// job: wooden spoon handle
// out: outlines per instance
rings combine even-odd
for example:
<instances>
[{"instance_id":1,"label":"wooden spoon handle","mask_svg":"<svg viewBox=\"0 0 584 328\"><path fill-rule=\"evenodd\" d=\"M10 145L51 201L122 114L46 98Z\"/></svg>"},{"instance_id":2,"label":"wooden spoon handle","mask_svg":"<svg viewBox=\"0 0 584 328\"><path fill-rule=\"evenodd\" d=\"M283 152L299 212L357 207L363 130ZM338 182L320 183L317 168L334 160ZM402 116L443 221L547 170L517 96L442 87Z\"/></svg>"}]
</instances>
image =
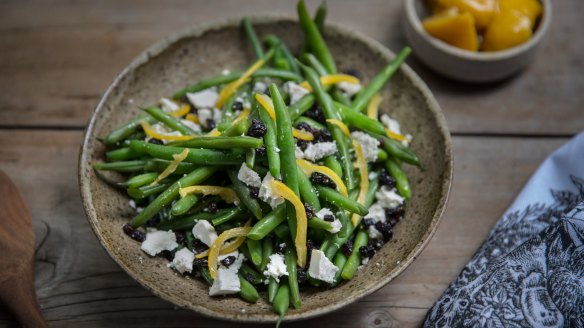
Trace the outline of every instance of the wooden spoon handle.
<instances>
[{"instance_id":1,"label":"wooden spoon handle","mask_svg":"<svg viewBox=\"0 0 584 328\"><path fill-rule=\"evenodd\" d=\"M23 274L32 276L28 279L17 276L10 277L6 280L2 281L0 288L3 291L0 294L0 301L9 308L23 327L35 327L44 328L49 327L42 314L38 305L35 290L32 281L34 274L27 270L21 274ZM30 261L33 262L34 258Z\"/></svg>"}]
</instances>

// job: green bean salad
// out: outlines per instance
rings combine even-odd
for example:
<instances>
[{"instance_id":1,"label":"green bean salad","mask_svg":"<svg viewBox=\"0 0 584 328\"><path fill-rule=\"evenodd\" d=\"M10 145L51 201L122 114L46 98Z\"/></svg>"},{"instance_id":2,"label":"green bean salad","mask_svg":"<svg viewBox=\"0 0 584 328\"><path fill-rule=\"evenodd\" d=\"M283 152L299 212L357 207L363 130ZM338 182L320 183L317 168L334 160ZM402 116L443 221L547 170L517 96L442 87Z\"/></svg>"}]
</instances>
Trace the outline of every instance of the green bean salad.
<instances>
[{"instance_id":1,"label":"green bean salad","mask_svg":"<svg viewBox=\"0 0 584 328\"><path fill-rule=\"evenodd\" d=\"M121 172L128 177L117 185L126 191L137 214L122 229L128 236L141 243L141 248L147 255L166 257L169 267L181 274L199 277L209 284L209 296L236 294L247 302L256 302L263 290L281 321L290 306L301 308L301 289L310 287L331 288L353 277L393 235L393 228L404 215L404 208L411 195L408 179L401 167L406 164L420 166L418 158L408 146L413 137L400 131L400 124L389 115L377 112L382 103L381 91L409 54L411 49L405 48L367 84L363 84L359 72L349 68L339 71L322 35L326 10L323 2L313 20L302 0L297 5L300 24L306 41L296 57L275 34L258 38L250 21L244 17L242 26L257 59L243 70L223 73L180 90L168 98L161 98L159 104L142 110L139 115L100 140L106 147L105 162L94 164L95 169Z\"/></svg>"}]
</instances>

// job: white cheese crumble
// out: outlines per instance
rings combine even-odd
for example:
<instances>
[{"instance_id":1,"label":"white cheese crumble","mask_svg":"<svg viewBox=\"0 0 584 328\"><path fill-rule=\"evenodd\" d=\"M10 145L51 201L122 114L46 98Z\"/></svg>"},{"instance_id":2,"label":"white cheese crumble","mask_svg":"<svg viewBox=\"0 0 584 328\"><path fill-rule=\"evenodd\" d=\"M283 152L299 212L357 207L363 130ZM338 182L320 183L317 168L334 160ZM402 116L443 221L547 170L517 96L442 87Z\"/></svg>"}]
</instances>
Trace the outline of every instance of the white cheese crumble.
<instances>
[{"instance_id":1,"label":"white cheese crumble","mask_svg":"<svg viewBox=\"0 0 584 328\"><path fill-rule=\"evenodd\" d=\"M128 201L128 204L131 208L136 209L137 207L135 201L132 199Z\"/></svg>"},{"instance_id":2,"label":"white cheese crumble","mask_svg":"<svg viewBox=\"0 0 584 328\"><path fill-rule=\"evenodd\" d=\"M332 211L328 208L323 208L317 212L316 215L319 218L323 220L324 220L324 217L328 215L332 215L333 217L335 216Z\"/></svg>"},{"instance_id":3,"label":"white cheese crumble","mask_svg":"<svg viewBox=\"0 0 584 328\"><path fill-rule=\"evenodd\" d=\"M261 94L266 93L266 91L268 87L265 83L259 81L255 83L253 87L252 92L256 93L260 93Z\"/></svg>"},{"instance_id":4,"label":"white cheese crumble","mask_svg":"<svg viewBox=\"0 0 584 328\"><path fill-rule=\"evenodd\" d=\"M380 118L382 122L386 127L389 130L394 133L399 134L401 135L401 131L399 122L393 119L387 114L383 114Z\"/></svg>"},{"instance_id":5,"label":"white cheese crumble","mask_svg":"<svg viewBox=\"0 0 584 328\"><path fill-rule=\"evenodd\" d=\"M214 122L218 122L221 120L222 116L222 112L219 110L215 108L202 108L197 111L197 112L201 125L208 127L208 123L207 123L209 119L213 120Z\"/></svg>"},{"instance_id":6,"label":"white cheese crumble","mask_svg":"<svg viewBox=\"0 0 584 328\"><path fill-rule=\"evenodd\" d=\"M194 254L187 248L183 248L176 252L173 261L166 265L172 268L182 274L186 272L190 273L192 271L194 259Z\"/></svg>"},{"instance_id":7,"label":"white cheese crumble","mask_svg":"<svg viewBox=\"0 0 584 328\"><path fill-rule=\"evenodd\" d=\"M219 96L217 92L214 88L210 88L194 93L187 93L186 95L189 101L195 108L200 109L205 108L210 109L208 108L213 108L217 101Z\"/></svg>"},{"instance_id":8,"label":"white cheese crumble","mask_svg":"<svg viewBox=\"0 0 584 328\"><path fill-rule=\"evenodd\" d=\"M383 207L378 203L374 203L369 209L369 211L365 218L374 220L376 222L385 222L386 218L385 215L385 211Z\"/></svg>"},{"instance_id":9,"label":"white cheese crumble","mask_svg":"<svg viewBox=\"0 0 584 328\"><path fill-rule=\"evenodd\" d=\"M338 220L330 209L326 208L323 208L317 212L316 215L319 219L325 220L325 216L330 215L331 215L336 218L332 222L326 221L331 224L332 228L328 230L331 233L336 233L340 231L342 227L342 223Z\"/></svg>"},{"instance_id":10,"label":"white cheese crumble","mask_svg":"<svg viewBox=\"0 0 584 328\"><path fill-rule=\"evenodd\" d=\"M328 230L329 232L335 234L333 233L337 233L341 230L342 226L342 223L337 219L336 219L332 222L330 222L332 227L332 228Z\"/></svg>"},{"instance_id":11,"label":"white cheese crumble","mask_svg":"<svg viewBox=\"0 0 584 328\"><path fill-rule=\"evenodd\" d=\"M367 231L370 239L381 239L383 236L381 232L374 227L376 226L370 225Z\"/></svg>"},{"instance_id":12,"label":"white cheese crumble","mask_svg":"<svg viewBox=\"0 0 584 328\"><path fill-rule=\"evenodd\" d=\"M280 254L273 254L269 256L270 261L267 266L267 270L263 272L264 276L274 278L278 283L281 276L288 276L287 266L284 262L284 257Z\"/></svg>"},{"instance_id":13,"label":"white cheese crumble","mask_svg":"<svg viewBox=\"0 0 584 328\"><path fill-rule=\"evenodd\" d=\"M165 250L172 251L178 246L174 232L170 231L160 231L156 230L147 232L144 242L141 245L141 249L149 255L154 256L161 252Z\"/></svg>"},{"instance_id":14,"label":"white cheese crumble","mask_svg":"<svg viewBox=\"0 0 584 328\"><path fill-rule=\"evenodd\" d=\"M228 69L223 69L221 73L222 75L226 75L230 74L230 70Z\"/></svg>"},{"instance_id":15,"label":"white cheese crumble","mask_svg":"<svg viewBox=\"0 0 584 328\"><path fill-rule=\"evenodd\" d=\"M237 178L245 184L249 186L255 187L259 188L261 186L262 182L262 181L259 175L255 171L251 169L244 163L243 162L238 173Z\"/></svg>"},{"instance_id":16,"label":"white cheese crumble","mask_svg":"<svg viewBox=\"0 0 584 328\"><path fill-rule=\"evenodd\" d=\"M295 149L295 158L298 159L304 159L304 153L296 144Z\"/></svg>"},{"instance_id":17,"label":"white cheese crumble","mask_svg":"<svg viewBox=\"0 0 584 328\"><path fill-rule=\"evenodd\" d=\"M160 104L163 111L167 113L173 112L178 110L180 107L178 104L171 100L167 98L161 98L160 100Z\"/></svg>"},{"instance_id":18,"label":"white cheese crumble","mask_svg":"<svg viewBox=\"0 0 584 328\"><path fill-rule=\"evenodd\" d=\"M385 208L393 209L404 203L404 198L397 193L395 188L391 189L386 186L382 186L375 194L377 202L380 205Z\"/></svg>"},{"instance_id":19,"label":"white cheese crumble","mask_svg":"<svg viewBox=\"0 0 584 328\"><path fill-rule=\"evenodd\" d=\"M362 259L361 263L364 267L364 265L367 265L370 259L365 257L363 258Z\"/></svg>"},{"instance_id":20,"label":"white cheese crumble","mask_svg":"<svg viewBox=\"0 0 584 328\"><path fill-rule=\"evenodd\" d=\"M174 131L166 127L163 123L157 123L152 125L152 129L158 134L166 136L182 136L182 134L178 131ZM167 142L167 140L162 140L163 144ZM146 138L149 139L151 138Z\"/></svg>"},{"instance_id":21,"label":"white cheese crumble","mask_svg":"<svg viewBox=\"0 0 584 328\"><path fill-rule=\"evenodd\" d=\"M362 149L366 162L374 162L377 160L378 150L380 143L378 140L365 133L359 131L355 131L351 133L351 137L358 142Z\"/></svg>"},{"instance_id":22,"label":"white cheese crumble","mask_svg":"<svg viewBox=\"0 0 584 328\"><path fill-rule=\"evenodd\" d=\"M237 259L227 268L221 265L218 269L217 276L209 290L209 295L212 296L221 295L234 294L240 291L240 282L239 278L237 274L245 258L242 254L236 255Z\"/></svg>"},{"instance_id":23,"label":"white cheese crumble","mask_svg":"<svg viewBox=\"0 0 584 328\"><path fill-rule=\"evenodd\" d=\"M195 225L192 230L193 236L198 239L209 247L210 247L217 238L217 234L214 228L208 221L204 220L199 220Z\"/></svg>"},{"instance_id":24,"label":"white cheese crumble","mask_svg":"<svg viewBox=\"0 0 584 328\"><path fill-rule=\"evenodd\" d=\"M180 122L192 130L196 133L200 134L201 133L201 129L200 125L193 122L189 120L184 119L180 119Z\"/></svg>"},{"instance_id":25,"label":"white cheese crumble","mask_svg":"<svg viewBox=\"0 0 584 328\"><path fill-rule=\"evenodd\" d=\"M330 155L337 153L337 147L336 142L331 142L309 143L307 147L304 151L304 158L314 162L323 158Z\"/></svg>"},{"instance_id":26,"label":"white cheese crumble","mask_svg":"<svg viewBox=\"0 0 584 328\"><path fill-rule=\"evenodd\" d=\"M308 273L310 277L329 283L334 283L334 278L336 273L339 269L328 259L322 251L316 249L312 249L311 256Z\"/></svg>"},{"instance_id":27,"label":"white cheese crumble","mask_svg":"<svg viewBox=\"0 0 584 328\"><path fill-rule=\"evenodd\" d=\"M289 81L284 84L284 91L288 92L290 95L290 105L291 105L297 102L302 98L310 92L306 89L293 82Z\"/></svg>"},{"instance_id":28,"label":"white cheese crumble","mask_svg":"<svg viewBox=\"0 0 584 328\"><path fill-rule=\"evenodd\" d=\"M273 208L276 207L284 202L283 198L273 194L271 183L274 179L272 175L268 172L264 178L260 187L259 192L259 197Z\"/></svg>"},{"instance_id":29,"label":"white cheese crumble","mask_svg":"<svg viewBox=\"0 0 584 328\"><path fill-rule=\"evenodd\" d=\"M356 94L360 91L362 87L360 83L354 84L355 83L344 82L340 82L335 85L344 92L350 97Z\"/></svg>"},{"instance_id":30,"label":"white cheese crumble","mask_svg":"<svg viewBox=\"0 0 584 328\"><path fill-rule=\"evenodd\" d=\"M374 171L371 171L368 176L369 179L372 180L377 178L378 177L378 173Z\"/></svg>"},{"instance_id":31,"label":"white cheese crumble","mask_svg":"<svg viewBox=\"0 0 584 328\"><path fill-rule=\"evenodd\" d=\"M218 260L219 262L226 258L230 256L232 256L236 257L237 260L239 260L239 256L240 254L238 250L235 250L235 251L225 254L218 255Z\"/></svg>"}]
</instances>

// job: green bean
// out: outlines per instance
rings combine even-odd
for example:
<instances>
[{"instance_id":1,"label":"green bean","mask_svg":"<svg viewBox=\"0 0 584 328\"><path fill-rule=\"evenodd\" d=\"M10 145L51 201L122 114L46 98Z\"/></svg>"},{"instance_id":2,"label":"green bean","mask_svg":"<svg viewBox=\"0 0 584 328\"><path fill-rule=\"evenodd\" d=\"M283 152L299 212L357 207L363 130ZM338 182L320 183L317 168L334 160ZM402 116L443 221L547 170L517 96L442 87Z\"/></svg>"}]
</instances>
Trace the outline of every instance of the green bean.
<instances>
[{"instance_id":1,"label":"green bean","mask_svg":"<svg viewBox=\"0 0 584 328\"><path fill-rule=\"evenodd\" d=\"M188 211L185 215L194 215L199 213L205 209L210 203L223 201L222 200L220 196L210 196L206 197L203 197L194 205Z\"/></svg>"},{"instance_id":2,"label":"green bean","mask_svg":"<svg viewBox=\"0 0 584 328\"><path fill-rule=\"evenodd\" d=\"M324 165L326 166L335 172L338 176L342 178L342 172L343 174L342 168L340 164L337 160L335 156L331 155L324 158Z\"/></svg>"},{"instance_id":3,"label":"green bean","mask_svg":"<svg viewBox=\"0 0 584 328\"><path fill-rule=\"evenodd\" d=\"M131 224L134 228L138 227L142 225L151 218L174 199L178 194L180 188L186 187L201 183L218 170L218 166L213 166L211 167L201 167L196 169L187 175L183 177L174 183L147 206L145 209L132 219Z\"/></svg>"},{"instance_id":4,"label":"green bean","mask_svg":"<svg viewBox=\"0 0 584 328\"><path fill-rule=\"evenodd\" d=\"M129 188L127 191L128 195L135 199L143 199L149 197L149 196L158 194L162 192L168 188L172 183L166 183L162 182L152 186L147 185L137 188Z\"/></svg>"},{"instance_id":5,"label":"green bean","mask_svg":"<svg viewBox=\"0 0 584 328\"><path fill-rule=\"evenodd\" d=\"M355 111L360 112L365 109L370 101L386 84L389 80L398 70L400 66L410 54L411 50L409 47L405 47L400 51L396 57L373 78L367 87L364 88L358 95L353 102L351 107Z\"/></svg>"},{"instance_id":6,"label":"green bean","mask_svg":"<svg viewBox=\"0 0 584 328\"><path fill-rule=\"evenodd\" d=\"M235 81L243 75L244 71L236 71L225 75L216 76L185 88L174 94L172 99L177 100L189 93L194 93L213 87L229 83ZM253 78L262 77L278 78L284 80L301 81L302 79L299 75L291 72L274 69L265 68L261 68L251 75Z\"/></svg>"},{"instance_id":7,"label":"green bean","mask_svg":"<svg viewBox=\"0 0 584 328\"><path fill-rule=\"evenodd\" d=\"M350 228L343 238L338 234L334 235L329 235L325 241L321 245L320 250L324 252L328 259L332 259L335 255L339 249L350 237L356 227L352 225L352 223L348 221L348 227ZM378 177L370 181L369 187L365 201L364 206L369 208L375 200L375 194L379 187L379 182Z\"/></svg>"},{"instance_id":8,"label":"green bean","mask_svg":"<svg viewBox=\"0 0 584 328\"><path fill-rule=\"evenodd\" d=\"M203 278L208 285L212 285L213 283L213 279L210 274L207 267L200 267L199 270Z\"/></svg>"},{"instance_id":9,"label":"green bean","mask_svg":"<svg viewBox=\"0 0 584 328\"><path fill-rule=\"evenodd\" d=\"M321 230L328 231L332 229L332 226L330 222L321 219L316 217L314 217L308 220L308 226L311 228Z\"/></svg>"},{"instance_id":10,"label":"green bean","mask_svg":"<svg viewBox=\"0 0 584 328\"><path fill-rule=\"evenodd\" d=\"M276 68L283 70L288 70L290 69L287 61L284 56L283 52L279 46L277 46L273 49L275 49L274 57L273 61Z\"/></svg>"},{"instance_id":11,"label":"green bean","mask_svg":"<svg viewBox=\"0 0 584 328\"><path fill-rule=\"evenodd\" d=\"M245 32L253 48L255 54L258 59L262 59L264 56L264 52L256 34L252 25L248 17L244 17L242 21L242 24Z\"/></svg>"},{"instance_id":12,"label":"green bean","mask_svg":"<svg viewBox=\"0 0 584 328\"><path fill-rule=\"evenodd\" d=\"M121 161L132 160L137 158L140 157L140 154L132 150L132 149L128 147L124 147L122 148L121 148L106 152L106 159L110 161Z\"/></svg>"},{"instance_id":13,"label":"green bean","mask_svg":"<svg viewBox=\"0 0 584 328\"><path fill-rule=\"evenodd\" d=\"M249 258L256 267L260 267L261 266L262 258L262 246L260 241L247 238L246 241L247 246L250 254L250 258Z\"/></svg>"},{"instance_id":14,"label":"green bean","mask_svg":"<svg viewBox=\"0 0 584 328\"><path fill-rule=\"evenodd\" d=\"M351 105L351 101L348 96L343 93L342 91L335 87L332 91L332 96L335 101L343 104L347 106L349 106Z\"/></svg>"},{"instance_id":15,"label":"green bean","mask_svg":"<svg viewBox=\"0 0 584 328\"><path fill-rule=\"evenodd\" d=\"M341 277L346 280L351 280L358 268L361 263L361 257L359 249L362 247L367 245L368 241L368 235L364 230L358 229L353 245L353 250L351 254L347 260L342 270Z\"/></svg>"},{"instance_id":16,"label":"green bean","mask_svg":"<svg viewBox=\"0 0 584 328\"><path fill-rule=\"evenodd\" d=\"M285 262L287 267L288 275L288 280L292 302L294 308L299 309L301 308L301 300L299 287L298 283L297 268L297 255L295 249L291 245L285 249Z\"/></svg>"},{"instance_id":17,"label":"green bean","mask_svg":"<svg viewBox=\"0 0 584 328\"><path fill-rule=\"evenodd\" d=\"M395 178L396 182L396 187L400 195L402 196L407 200L409 200L411 196L411 192L410 187L407 176L402 169L400 164L393 158L390 158L385 161L385 166L389 173Z\"/></svg>"},{"instance_id":18,"label":"green bean","mask_svg":"<svg viewBox=\"0 0 584 328\"><path fill-rule=\"evenodd\" d=\"M386 152L396 158L409 164L415 165L419 167L422 167L421 163L417 155L408 148L402 145L399 141L383 136L376 136L381 140L381 145Z\"/></svg>"},{"instance_id":19,"label":"green bean","mask_svg":"<svg viewBox=\"0 0 584 328\"><path fill-rule=\"evenodd\" d=\"M274 120L270 116L266 110L262 107L263 108L258 108L259 115L261 120L266 128L266 132L264 136L264 142L266 149L266 153L268 160L268 164L270 172L273 177L277 179L281 177L280 164L280 157L278 153L277 139L277 135L276 126ZM254 96L255 99L255 93Z\"/></svg>"},{"instance_id":20,"label":"green bean","mask_svg":"<svg viewBox=\"0 0 584 328\"><path fill-rule=\"evenodd\" d=\"M268 301L271 303L273 303L276 296L277 292L279 288L279 283L272 277L269 278L268 291Z\"/></svg>"},{"instance_id":21,"label":"green bean","mask_svg":"<svg viewBox=\"0 0 584 328\"><path fill-rule=\"evenodd\" d=\"M273 304L275 312L280 315L280 317L276 325L276 328L279 328L280 324L284 317L284 316L288 310L290 303L290 290L287 282L281 282L277 292L275 296Z\"/></svg>"},{"instance_id":22,"label":"green bean","mask_svg":"<svg viewBox=\"0 0 584 328\"><path fill-rule=\"evenodd\" d=\"M184 216L172 218L171 220L159 223L157 227L160 230L169 230L180 231L191 230L197 222L202 220L209 221L213 219L221 216L227 213L231 213L234 208L228 208L226 209L219 209L216 213L204 212L199 212L195 214Z\"/></svg>"},{"instance_id":23,"label":"green bean","mask_svg":"<svg viewBox=\"0 0 584 328\"><path fill-rule=\"evenodd\" d=\"M361 216L367 215L368 211L367 207L364 206L349 198L342 195L333 189L327 187L319 186L315 186L320 198L338 207L346 210L352 213L355 213Z\"/></svg>"},{"instance_id":24,"label":"green bean","mask_svg":"<svg viewBox=\"0 0 584 328\"><path fill-rule=\"evenodd\" d=\"M291 231L287 222L284 222L279 225L273 230L275 235L277 236L281 239L289 239L290 235L291 235L290 231Z\"/></svg>"},{"instance_id":25,"label":"green bean","mask_svg":"<svg viewBox=\"0 0 584 328\"><path fill-rule=\"evenodd\" d=\"M385 161L388 157L388 156L387 152L382 149L378 149L377 159L376 162L380 162Z\"/></svg>"},{"instance_id":26,"label":"green bean","mask_svg":"<svg viewBox=\"0 0 584 328\"><path fill-rule=\"evenodd\" d=\"M263 284L264 280L264 277L253 268L251 266L244 262L241 267L239 271L243 276L250 279L250 283L254 284Z\"/></svg>"},{"instance_id":27,"label":"green bean","mask_svg":"<svg viewBox=\"0 0 584 328\"><path fill-rule=\"evenodd\" d=\"M332 124L328 123L328 127L331 132L332 136L336 143L338 149L346 183L348 189L353 189L356 185L356 181L354 177L353 166L351 160L351 155L349 149L349 144L340 128ZM330 96L325 92L320 83L319 78L314 70L304 65L301 65L309 83L312 87L317 100L323 110L324 114L327 119L341 119L336 109Z\"/></svg>"},{"instance_id":28,"label":"green bean","mask_svg":"<svg viewBox=\"0 0 584 328\"><path fill-rule=\"evenodd\" d=\"M327 8L326 1L322 1L318 8L314 18L314 22L316 25L321 34L323 33L324 29L324 24L327 12Z\"/></svg>"},{"instance_id":29,"label":"green bean","mask_svg":"<svg viewBox=\"0 0 584 328\"><path fill-rule=\"evenodd\" d=\"M183 197L174 203L171 208L171 214L174 216L179 216L184 214L187 212L198 202L199 198L198 196L193 194L190 194Z\"/></svg>"},{"instance_id":30,"label":"green bean","mask_svg":"<svg viewBox=\"0 0 584 328\"><path fill-rule=\"evenodd\" d=\"M144 120L151 124L155 124L156 120L150 116L144 115L139 115L138 117L112 131L111 133L106 136L103 142L106 146L110 146L115 144L129 137L136 132L139 125L140 127L140 122Z\"/></svg>"},{"instance_id":31,"label":"green bean","mask_svg":"<svg viewBox=\"0 0 584 328\"><path fill-rule=\"evenodd\" d=\"M274 106L276 117L276 127L279 152L282 178L283 182L297 195L299 195L298 180L298 172L295 155L295 142L292 133L292 124L285 105L278 88L275 84L270 84L270 91ZM296 235L296 218L294 206L290 203L287 203L287 219L293 240Z\"/></svg>"},{"instance_id":32,"label":"green bean","mask_svg":"<svg viewBox=\"0 0 584 328\"><path fill-rule=\"evenodd\" d=\"M347 262L347 258L342 252L338 252L334 257L333 263L339 269L336 273L334 279L334 281L332 285L333 287L339 284L342 278L341 277L342 270Z\"/></svg>"},{"instance_id":33,"label":"green bean","mask_svg":"<svg viewBox=\"0 0 584 328\"><path fill-rule=\"evenodd\" d=\"M304 61L317 72L319 76L323 76L328 74L327 70L321 62L314 55L310 53L307 53L303 55L303 57Z\"/></svg>"},{"instance_id":34,"label":"green bean","mask_svg":"<svg viewBox=\"0 0 584 328\"><path fill-rule=\"evenodd\" d=\"M248 129L250 124L248 119L244 120L242 120L233 125L226 129L223 133L224 136L232 137L235 136L240 136L247 132Z\"/></svg>"},{"instance_id":35,"label":"green bean","mask_svg":"<svg viewBox=\"0 0 584 328\"><path fill-rule=\"evenodd\" d=\"M238 92L234 92L226 101L223 106L221 119L216 126L218 131L222 133L231 126L234 116L234 104L236 99L239 95Z\"/></svg>"},{"instance_id":36,"label":"green bean","mask_svg":"<svg viewBox=\"0 0 584 328\"><path fill-rule=\"evenodd\" d=\"M346 211L338 211L341 212L337 216L340 221L342 225L341 229L338 233L339 237L344 238L342 237L347 237L352 231L352 224L351 222L349 213Z\"/></svg>"},{"instance_id":37,"label":"green bean","mask_svg":"<svg viewBox=\"0 0 584 328\"><path fill-rule=\"evenodd\" d=\"M322 124L313 119L304 116L300 116L295 120L295 124L304 123L306 123L311 127L315 129L326 129L326 127Z\"/></svg>"},{"instance_id":38,"label":"green bean","mask_svg":"<svg viewBox=\"0 0 584 328\"><path fill-rule=\"evenodd\" d=\"M315 99L314 95L310 93L306 95L300 99L295 103L290 105L288 108L289 113L291 120L295 120L312 107L314 103Z\"/></svg>"},{"instance_id":39,"label":"green bean","mask_svg":"<svg viewBox=\"0 0 584 328\"><path fill-rule=\"evenodd\" d=\"M299 167L298 170L298 175L297 173L298 181L299 192L303 201L307 203L316 211L320 210L321 208L320 202L315 190L312 184L309 179Z\"/></svg>"},{"instance_id":40,"label":"green bean","mask_svg":"<svg viewBox=\"0 0 584 328\"><path fill-rule=\"evenodd\" d=\"M280 40L279 38L274 35L269 35L264 38L264 40L269 46L273 47L277 46L281 49L285 59L287 60L290 70L296 74L300 76L300 70L296 62L294 57L285 43Z\"/></svg>"},{"instance_id":41,"label":"green bean","mask_svg":"<svg viewBox=\"0 0 584 328\"><path fill-rule=\"evenodd\" d=\"M266 236L286 219L285 212L286 214L285 205L280 205L273 210L265 216L259 221L255 224L247 235L248 238L256 240L260 240Z\"/></svg>"},{"instance_id":42,"label":"green bean","mask_svg":"<svg viewBox=\"0 0 584 328\"><path fill-rule=\"evenodd\" d=\"M158 173L154 172L149 172L151 173L146 173L134 176L126 181L119 184L120 186L130 188L138 188L145 185L152 183L158 177Z\"/></svg>"},{"instance_id":43,"label":"green bean","mask_svg":"<svg viewBox=\"0 0 584 328\"><path fill-rule=\"evenodd\" d=\"M202 136L190 140L170 143L167 145L172 146L190 148L222 149L245 148L260 148L263 143L261 139L245 136L240 136L228 137L224 136L208 137Z\"/></svg>"},{"instance_id":44,"label":"green bean","mask_svg":"<svg viewBox=\"0 0 584 328\"><path fill-rule=\"evenodd\" d=\"M240 289L239 296L244 300L251 303L256 303L259 298L259 294L255 287L252 284L246 280L242 274L238 274L240 282Z\"/></svg>"},{"instance_id":45,"label":"green bean","mask_svg":"<svg viewBox=\"0 0 584 328\"><path fill-rule=\"evenodd\" d=\"M130 143L130 147L136 151L143 154L148 154L156 158L169 160L173 160L173 155L181 153L184 149L190 150L184 161L189 163L207 165L237 165L243 163L245 156L245 152L239 149L235 149L230 151L223 151L203 149L196 149L158 145L136 140L132 140Z\"/></svg>"},{"instance_id":46,"label":"green bean","mask_svg":"<svg viewBox=\"0 0 584 328\"><path fill-rule=\"evenodd\" d=\"M107 163L96 163L93 165L94 169L99 170L104 170L122 172L138 172L143 171L146 161L142 160L134 160L132 161L123 161Z\"/></svg>"},{"instance_id":47,"label":"green bean","mask_svg":"<svg viewBox=\"0 0 584 328\"><path fill-rule=\"evenodd\" d=\"M229 178L233 185L233 188L237 194L240 200L251 213L258 219L262 219L263 213L260 205L257 200L251 197L249 190L245 184L238 179L237 174L235 170L228 170L227 173Z\"/></svg>"},{"instance_id":48,"label":"green bean","mask_svg":"<svg viewBox=\"0 0 584 328\"><path fill-rule=\"evenodd\" d=\"M245 211L239 208L235 207L218 216L217 216L211 220L211 221L214 226L218 226L234 220L236 220L246 218L246 214Z\"/></svg>"},{"instance_id":49,"label":"green bean","mask_svg":"<svg viewBox=\"0 0 584 328\"><path fill-rule=\"evenodd\" d=\"M254 149L247 149L246 152L246 156L245 163L248 168L253 168L255 164L256 152L256 150ZM257 139L260 140L261 142L261 139Z\"/></svg>"},{"instance_id":50,"label":"green bean","mask_svg":"<svg viewBox=\"0 0 584 328\"><path fill-rule=\"evenodd\" d=\"M260 271L264 272L267 268L268 263L269 265L270 260L269 256L272 255L273 251L273 241L271 237L267 237L262 239L262 261L260 267Z\"/></svg>"},{"instance_id":51,"label":"green bean","mask_svg":"<svg viewBox=\"0 0 584 328\"><path fill-rule=\"evenodd\" d=\"M197 133L174 117L165 112L158 108L154 107L150 107L143 110L158 121L162 123L172 129L179 132L184 135L193 135Z\"/></svg>"},{"instance_id":52,"label":"green bean","mask_svg":"<svg viewBox=\"0 0 584 328\"><path fill-rule=\"evenodd\" d=\"M143 170L148 171L163 172L167 167L172 162L168 160L156 159L149 159L146 163ZM177 167L173 174L181 175L182 174L187 174L194 170L197 166L195 164L184 162L180 162Z\"/></svg>"},{"instance_id":53,"label":"green bean","mask_svg":"<svg viewBox=\"0 0 584 328\"><path fill-rule=\"evenodd\" d=\"M297 8L300 24L304 32L306 42L308 46L308 50L315 54L315 55L324 66L330 74L336 73L337 69L333 58L322 36L319 31L317 26L310 16L305 5L303 0L297 2Z\"/></svg>"}]
</instances>

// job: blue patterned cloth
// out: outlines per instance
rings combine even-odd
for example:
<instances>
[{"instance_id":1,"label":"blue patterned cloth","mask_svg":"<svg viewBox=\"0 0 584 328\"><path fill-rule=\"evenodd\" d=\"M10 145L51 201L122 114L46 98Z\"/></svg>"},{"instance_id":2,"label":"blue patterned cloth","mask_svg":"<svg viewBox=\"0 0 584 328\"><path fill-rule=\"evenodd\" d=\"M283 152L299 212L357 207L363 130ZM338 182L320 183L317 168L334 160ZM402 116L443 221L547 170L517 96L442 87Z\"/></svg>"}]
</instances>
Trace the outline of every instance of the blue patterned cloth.
<instances>
[{"instance_id":1,"label":"blue patterned cloth","mask_svg":"<svg viewBox=\"0 0 584 328\"><path fill-rule=\"evenodd\" d=\"M423 327L584 327L584 133L581 133L546 159L511 206L497 223L487 239L475 255L428 313Z\"/></svg>"}]
</instances>

